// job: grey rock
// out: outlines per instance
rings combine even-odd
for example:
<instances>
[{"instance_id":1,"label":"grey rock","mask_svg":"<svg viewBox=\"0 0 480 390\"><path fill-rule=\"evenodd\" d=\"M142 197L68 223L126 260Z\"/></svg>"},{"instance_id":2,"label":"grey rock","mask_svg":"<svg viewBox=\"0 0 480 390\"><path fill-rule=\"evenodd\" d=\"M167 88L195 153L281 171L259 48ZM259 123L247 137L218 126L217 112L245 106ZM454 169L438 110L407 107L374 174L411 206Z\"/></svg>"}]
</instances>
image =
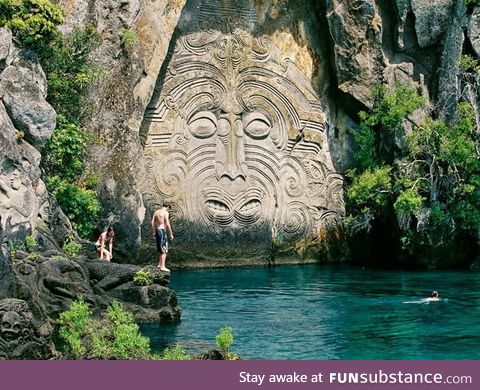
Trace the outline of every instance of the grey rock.
<instances>
[{"instance_id":1,"label":"grey rock","mask_svg":"<svg viewBox=\"0 0 480 390\"><path fill-rule=\"evenodd\" d=\"M51 333L46 332L45 324L38 324L29 309L28 303L22 300L14 299L4 299L0 301L0 359L3 360L42 360L54 358L58 355L53 345L51 338Z\"/></svg>"},{"instance_id":2,"label":"grey rock","mask_svg":"<svg viewBox=\"0 0 480 390\"><path fill-rule=\"evenodd\" d=\"M451 9L456 0L439 0L433 1L415 0L411 0L411 4L412 10L415 16L415 28L419 45L421 48L435 45L446 31L451 15Z\"/></svg>"},{"instance_id":3,"label":"grey rock","mask_svg":"<svg viewBox=\"0 0 480 390\"><path fill-rule=\"evenodd\" d=\"M335 61L335 66L340 90L350 95L367 106L371 106L371 86L382 82L381 76L385 61L382 50L382 21L375 7L375 3L370 0L353 0L343 1L331 0L327 6L327 18L334 45Z\"/></svg>"},{"instance_id":4,"label":"grey rock","mask_svg":"<svg viewBox=\"0 0 480 390\"><path fill-rule=\"evenodd\" d=\"M10 258L8 253L7 244L1 244L0 240L0 299L2 299L13 296L13 279L12 266Z\"/></svg>"},{"instance_id":5,"label":"grey rock","mask_svg":"<svg viewBox=\"0 0 480 390\"><path fill-rule=\"evenodd\" d=\"M466 14L467 7L463 1L457 1L449 16L448 25L444 42L438 79L438 100L439 110L441 117L449 122L455 119L456 106L460 96L457 79L459 71L459 64L462 53L464 38L464 31L468 25Z\"/></svg>"},{"instance_id":6,"label":"grey rock","mask_svg":"<svg viewBox=\"0 0 480 390\"><path fill-rule=\"evenodd\" d=\"M0 82L0 90L4 92L2 99L11 119L17 129L25 132L25 139L40 150L51 136L56 125L56 114L52 107L45 101L46 89L46 81L45 76L37 60L29 53L25 51L21 51L11 64L5 68L1 75Z\"/></svg>"},{"instance_id":7,"label":"grey rock","mask_svg":"<svg viewBox=\"0 0 480 390\"><path fill-rule=\"evenodd\" d=\"M46 251L35 261L17 259L13 265L15 296L28 302L35 317L41 321L46 321L50 318L57 318L63 311L67 310L72 302L81 296L91 307L96 314L102 311L115 299L120 300L127 310L132 311L137 321L149 321L154 322L175 320L179 318L180 312L174 292L166 287L168 280L164 275L155 275L154 285L143 287L134 285L133 280L136 272L141 268L137 266L117 264L98 260L90 260L80 257L72 259L56 255L49 258L45 256L50 254Z\"/></svg>"},{"instance_id":8,"label":"grey rock","mask_svg":"<svg viewBox=\"0 0 480 390\"><path fill-rule=\"evenodd\" d=\"M468 31L468 36L477 57L480 57L480 7L475 7L470 18L470 21Z\"/></svg>"},{"instance_id":9,"label":"grey rock","mask_svg":"<svg viewBox=\"0 0 480 390\"><path fill-rule=\"evenodd\" d=\"M103 44L94 54L98 64L110 72L92 91L92 103L95 107L94 114L85 122L85 127L101 135L102 143L90 147L87 167L100 176L99 195L105 210L104 219L115 223L117 238L116 250L124 255L135 258L141 243L141 227L145 210L141 194L143 162L138 131L144 111L150 100L158 73L167 54L170 40L185 0L173 1L163 1L127 0L122 2L76 0L62 2L66 11L66 21L62 29L70 32L74 26L88 22L92 23L104 37ZM137 35L137 43L132 47L127 47L121 43L122 32L129 28Z\"/></svg>"},{"instance_id":10,"label":"grey rock","mask_svg":"<svg viewBox=\"0 0 480 390\"><path fill-rule=\"evenodd\" d=\"M10 50L12 43L12 35L10 30L4 27L0 28L0 69L2 68L1 64L7 57L10 51Z\"/></svg>"},{"instance_id":11,"label":"grey rock","mask_svg":"<svg viewBox=\"0 0 480 390\"><path fill-rule=\"evenodd\" d=\"M403 49L405 45L404 39L404 35L407 16L408 12L411 11L411 0L395 0L395 2L397 13L399 19L399 23L397 25L397 42L399 49Z\"/></svg>"},{"instance_id":12,"label":"grey rock","mask_svg":"<svg viewBox=\"0 0 480 390\"><path fill-rule=\"evenodd\" d=\"M48 224L57 238L61 241L73 231L70 224L59 208L54 198L49 194L41 178L40 162L41 154L32 144L39 149L51 134L55 125L55 113L45 100L46 88L45 76L35 55L31 52L19 50L11 41L11 33L6 29L0 29L0 35L4 42L9 41L10 49L5 61L6 67L0 67L0 225L3 232L3 242L11 242L22 241L38 227ZM51 233L48 240L52 241Z\"/></svg>"}]
</instances>

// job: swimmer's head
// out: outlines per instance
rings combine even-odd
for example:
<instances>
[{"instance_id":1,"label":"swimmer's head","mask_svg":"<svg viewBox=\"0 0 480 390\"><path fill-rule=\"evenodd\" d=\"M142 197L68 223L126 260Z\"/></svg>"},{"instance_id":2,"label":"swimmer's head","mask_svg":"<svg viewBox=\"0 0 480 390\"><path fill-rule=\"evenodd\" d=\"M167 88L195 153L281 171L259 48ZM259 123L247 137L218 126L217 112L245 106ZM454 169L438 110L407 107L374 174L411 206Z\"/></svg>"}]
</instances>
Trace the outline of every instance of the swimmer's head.
<instances>
[{"instance_id":1,"label":"swimmer's head","mask_svg":"<svg viewBox=\"0 0 480 390\"><path fill-rule=\"evenodd\" d=\"M437 298L439 295L437 291L432 291L431 296L433 298Z\"/></svg>"}]
</instances>

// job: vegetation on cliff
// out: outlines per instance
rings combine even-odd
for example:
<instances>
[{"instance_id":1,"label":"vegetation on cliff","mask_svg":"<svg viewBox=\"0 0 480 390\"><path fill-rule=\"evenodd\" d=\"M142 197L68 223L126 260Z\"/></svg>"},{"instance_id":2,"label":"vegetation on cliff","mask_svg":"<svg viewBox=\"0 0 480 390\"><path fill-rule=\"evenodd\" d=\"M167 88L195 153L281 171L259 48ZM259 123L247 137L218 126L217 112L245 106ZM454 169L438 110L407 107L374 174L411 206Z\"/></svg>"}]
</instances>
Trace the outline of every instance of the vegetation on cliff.
<instances>
[{"instance_id":1,"label":"vegetation on cliff","mask_svg":"<svg viewBox=\"0 0 480 390\"><path fill-rule=\"evenodd\" d=\"M408 117L417 110L427 111L426 101L413 87L402 85L391 91L384 86L376 87L374 91L374 104L371 112L360 112L360 124L353 136L359 147L355 155L356 167L348 175L346 228L352 237L358 238L359 234L370 231L375 225L388 226L398 234L394 235L400 251L400 256L423 261L436 266L440 265L442 253L445 249L461 246L467 251L474 245L476 230L480 224L480 203L478 195L480 188L480 164L478 150L478 136L475 126L475 113L470 103L462 102L458 105L457 119L449 124L428 114L415 123ZM405 133L404 121L409 121L412 130ZM389 216L394 216L395 223Z\"/></svg>"},{"instance_id":2,"label":"vegetation on cliff","mask_svg":"<svg viewBox=\"0 0 480 390\"><path fill-rule=\"evenodd\" d=\"M90 106L85 100L86 93L89 87L103 72L93 64L90 53L100 44L101 40L95 29L90 25L74 29L71 33L63 34L56 28L63 20L63 11L59 6L47 0L0 0L0 26L5 26L11 29L13 33L24 47L35 51L39 58L48 81L48 93L47 100L58 114L55 132L43 151L42 167L45 173L45 181L50 192L55 195L60 206L72 223L73 227L82 237L90 238L101 207L94 190L97 183L95 176L86 170L83 161L86 155L86 144L93 141L82 128L82 120L87 113Z\"/></svg>"},{"instance_id":3,"label":"vegetation on cliff","mask_svg":"<svg viewBox=\"0 0 480 390\"><path fill-rule=\"evenodd\" d=\"M126 360L148 359L153 360L191 360L196 358L187 353L183 347L176 345L164 349L161 354L156 354L151 351L149 338L141 335L138 325L134 321L133 315L125 311L120 303L115 301L108 307L106 315L99 319L94 318L88 305L82 297L71 304L69 309L61 314L57 323L59 327L58 333L64 344L64 353L66 358L77 359ZM230 350L233 340L233 332L231 327L223 327L216 337L216 342L224 358L230 360L237 360L238 356Z\"/></svg>"}]
</instances>

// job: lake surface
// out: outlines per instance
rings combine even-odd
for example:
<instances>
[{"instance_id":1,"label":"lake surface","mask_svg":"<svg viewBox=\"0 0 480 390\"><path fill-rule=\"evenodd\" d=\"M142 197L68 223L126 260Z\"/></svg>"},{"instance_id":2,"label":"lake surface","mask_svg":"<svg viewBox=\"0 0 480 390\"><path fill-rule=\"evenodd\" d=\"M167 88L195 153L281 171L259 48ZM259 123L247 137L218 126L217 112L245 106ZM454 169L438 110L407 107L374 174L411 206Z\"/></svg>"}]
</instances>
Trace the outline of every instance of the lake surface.
<instances>
[{"instance_id":1,"label":"lake surface","mask_svg":"<svg viewBox=\"0 0 480 390\"><path fill-rule=\"evenodd\" d=\"M231 326L235 332L232 350L244 358L255 359L480 359L480 273L430 271L426 272L374 271L357 268L308 265L269 268L198 270L172 272L170 287L175 290L182 310L182 321L174 325L142 325L142 332L150 338L153 349L157 351L177 342L195 355L210 347L215 347L215 337L222 326ZM439 302L421 303L403 303L419 300L429 295L432 290L438 290L443 300Z\"/></svg>"}]
</instances>

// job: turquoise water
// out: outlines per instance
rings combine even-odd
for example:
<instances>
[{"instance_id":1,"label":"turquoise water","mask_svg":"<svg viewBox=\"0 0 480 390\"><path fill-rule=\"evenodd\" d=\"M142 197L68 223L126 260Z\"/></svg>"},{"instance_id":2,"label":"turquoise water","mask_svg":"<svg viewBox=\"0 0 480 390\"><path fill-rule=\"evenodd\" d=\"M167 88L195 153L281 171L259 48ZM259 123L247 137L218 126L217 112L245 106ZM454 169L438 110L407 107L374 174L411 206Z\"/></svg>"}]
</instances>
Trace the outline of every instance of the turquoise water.
<instances>
[{"instance_id":1,"label":"turquoise water","mask_svg":"<svg viewBox=\"0 0 480 390\"><path fill-rule=\"evenodd\" d=\"M170 287L175 290L182 310L182 321L174 325L142 325L142 332L151 338L152 347L157 351L173 343L184 345L194 354L215 345L215 336L223 325L233 327L235 340L232 349L244 358L259 359L480 359L480 274L467 272L419 272L375 271L346 267L324 267L309 265L266 268L176 271L172 273ZM416 301L429 295L432 290L439 290L442 301L418 304L403 302Z\"/></svg>"}]
</instances>

